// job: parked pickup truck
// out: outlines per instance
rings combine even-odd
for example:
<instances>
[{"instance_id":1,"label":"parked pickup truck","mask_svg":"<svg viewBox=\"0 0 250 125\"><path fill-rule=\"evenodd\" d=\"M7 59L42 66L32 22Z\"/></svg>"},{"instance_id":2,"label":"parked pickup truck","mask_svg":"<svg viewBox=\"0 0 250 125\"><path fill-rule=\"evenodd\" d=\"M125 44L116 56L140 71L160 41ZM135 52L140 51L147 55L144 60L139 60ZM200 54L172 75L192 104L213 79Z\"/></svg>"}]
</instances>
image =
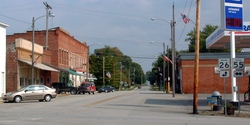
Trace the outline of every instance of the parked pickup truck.
<instances>
[{"instance_id":1,"label":"parked pickup truck","mask_svg":"<svg viewBox=\"0 0 250 125\"><path fill-rule=\"evenodd\" d=\"M78 88L78 93L81 93L86 94L84 93L92 94L90 93L94 94L96 90L95 84L93 83L88 82L85 82L81 83L81 84Z\"/></svg>"},{"instance_id":2,"label":"parked pickup truck","mask_svg":"<svg viewBox=\"0 0 250 125\"><path fill-rule=\"evenodd\" d=\"M99 93L103 92L107 93L108 92L114 92L115 91L115 87L109 86L105 86L101 88L98 90Z\"/></svg>"},{"instance_id":3,"label":"parked pickup truck","mask_svg":"<svg viewBox=\"0 0 250 125\"><path fill-rule=\"evenodd\" d=\"M53 84L52 82L51 88L55 88L56 89L56 93L58 94L62 92L70 92L72 94L76 94L77 92L77 87L73 87L71 84L67 83L62 83L54 82Z\"/></svg>"}]
</instances>

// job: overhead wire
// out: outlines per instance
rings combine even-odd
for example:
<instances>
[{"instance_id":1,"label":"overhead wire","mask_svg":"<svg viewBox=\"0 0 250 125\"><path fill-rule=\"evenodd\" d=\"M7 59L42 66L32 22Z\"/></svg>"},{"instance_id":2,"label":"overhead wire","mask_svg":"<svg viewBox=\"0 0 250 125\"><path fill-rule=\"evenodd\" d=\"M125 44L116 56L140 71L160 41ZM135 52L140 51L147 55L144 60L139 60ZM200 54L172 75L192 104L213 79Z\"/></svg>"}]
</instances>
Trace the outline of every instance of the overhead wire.
<instances>
[{"instance_id":1,"label":"overhead wire","mask_svg":"<svg viewBox=\"0 0 250 125\"><path fill-rule=\"evenodd\" d=\"M176 42L177 44L180 40L182 36L186 26L186 24L185 24L180 36L177 42ZM188 13L188 18L189 16L189 15L191 8L193 0L191 0L191 1Z\"/></svg>"}]
</instances>

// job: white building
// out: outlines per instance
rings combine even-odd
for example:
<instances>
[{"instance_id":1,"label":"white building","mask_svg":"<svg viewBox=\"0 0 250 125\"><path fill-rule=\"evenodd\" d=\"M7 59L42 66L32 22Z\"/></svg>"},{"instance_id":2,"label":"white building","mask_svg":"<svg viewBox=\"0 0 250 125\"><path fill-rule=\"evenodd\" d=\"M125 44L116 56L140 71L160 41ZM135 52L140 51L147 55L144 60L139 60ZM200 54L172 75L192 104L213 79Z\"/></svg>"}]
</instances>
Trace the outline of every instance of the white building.
<instances>
[{"instance_id":1,"label":"white building","mask_svg":"<svg viewBox=\"0 0 250 125\"><path fill-rule=\"evenodd\" d=\"M1 22L0 23L0 60L1 58L0 65L0 97L4 96L2 95L6 93L6 27L10 26Z\"/></svg>"}]
</instances>

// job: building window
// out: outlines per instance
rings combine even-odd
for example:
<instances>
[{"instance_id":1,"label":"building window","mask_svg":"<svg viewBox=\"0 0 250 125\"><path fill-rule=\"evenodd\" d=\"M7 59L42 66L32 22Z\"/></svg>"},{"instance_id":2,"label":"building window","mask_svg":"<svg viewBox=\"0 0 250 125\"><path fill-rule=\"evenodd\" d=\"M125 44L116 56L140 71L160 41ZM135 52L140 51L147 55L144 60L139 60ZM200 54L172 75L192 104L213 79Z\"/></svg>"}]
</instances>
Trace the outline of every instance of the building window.
<instances>
[{"instance_id":1,"label":"building window","mask_svg":"<svg viewBox=\"0 0 250 125\"><path fill-rule=\"evenodd\" d=\"M42 77L41 76L40 83L41 84L43 85L44 83L44 78Z\"/></svg>"},{"instance_id":2,"label":"building window","mask_svg":"<svg viewBox=\"0 0 250 125\"><path fill-rule=\"evenodd\" d=\"M20 87L23 87L24 85L24 77L20 77Z\"/></svg>"},{"instance_id":3,"label":"building window","mask_svg":"<svg viewBox=\"0 0 250 125\"><path fill-rule=\"evenodd\" d=\"M59 64L61 64L61 49L59 49Z\"/></svg>"},{"instance_id":4,"label":"building window","mask_svg":"<svg viewBox=\"0 0 250 125\"><path fill-rule=\"evenodd\" d=\"M47 77L47 85L50 85L50 77Z\"/></svg>"},{"instance_id":5,"label":"building window","mask_svg":"<svg viewBox=\"0 0 250 125\"><path fill-rule=\"evenodd\" d=\"M67 51L67 56L66 65L70 64L69 63L69 53Z\"/></svg>"},{"instance_id":6,"label":"building window","mask_svg":"<svg viewBox=\"0 0 250 125\"><path fill-rule=\"evenodd\" d=\"M28 78L25 78L25 85L24 86L28 85Z\"/></svg>"},{"instance_id":7,"label":"building window","mask_svg":"<svg viewBox=\"0 0 250 125\"><path fill-rule=\"evenodd\" d=\"M62 49L61 54L61 62L62 60L61 64L63 64L63 54L64 56L63 51Z\"/></svg>"}]
</instances>

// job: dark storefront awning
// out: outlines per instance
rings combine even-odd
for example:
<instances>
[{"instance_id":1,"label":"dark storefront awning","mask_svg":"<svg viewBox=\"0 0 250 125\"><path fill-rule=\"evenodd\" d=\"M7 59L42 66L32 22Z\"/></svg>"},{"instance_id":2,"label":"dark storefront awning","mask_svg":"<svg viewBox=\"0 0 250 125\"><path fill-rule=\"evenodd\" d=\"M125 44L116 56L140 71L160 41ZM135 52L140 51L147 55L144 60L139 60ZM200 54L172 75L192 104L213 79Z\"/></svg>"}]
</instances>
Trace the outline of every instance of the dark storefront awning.
<instances>
[{"instance_id":1,"label":"dark storefront awning","mask_svg":"<svg viewBox=\"0 0 250 125\"><path fill-rule=\"evenodd\" d=\"M44 70L50 71L61 72L59 70L55 69L41 63L38 63L34 65L34 67ZM32 62L27 60L19 59L18 60L27 64L32 65Z\"/></svg>"},{"instance_id":2,"label":"dark storefront awning","mask_svg":"<svg viewBox=\"0 0 250 125\"><path fill-rule=\"evenodd\" d=\"M77 73L76 72L69 69L63 68L61 69L67 70L70 74L82 76L81 74ZM60 66L60 68L61 68L61 67Z\"/></svg>"}]
</instances>

